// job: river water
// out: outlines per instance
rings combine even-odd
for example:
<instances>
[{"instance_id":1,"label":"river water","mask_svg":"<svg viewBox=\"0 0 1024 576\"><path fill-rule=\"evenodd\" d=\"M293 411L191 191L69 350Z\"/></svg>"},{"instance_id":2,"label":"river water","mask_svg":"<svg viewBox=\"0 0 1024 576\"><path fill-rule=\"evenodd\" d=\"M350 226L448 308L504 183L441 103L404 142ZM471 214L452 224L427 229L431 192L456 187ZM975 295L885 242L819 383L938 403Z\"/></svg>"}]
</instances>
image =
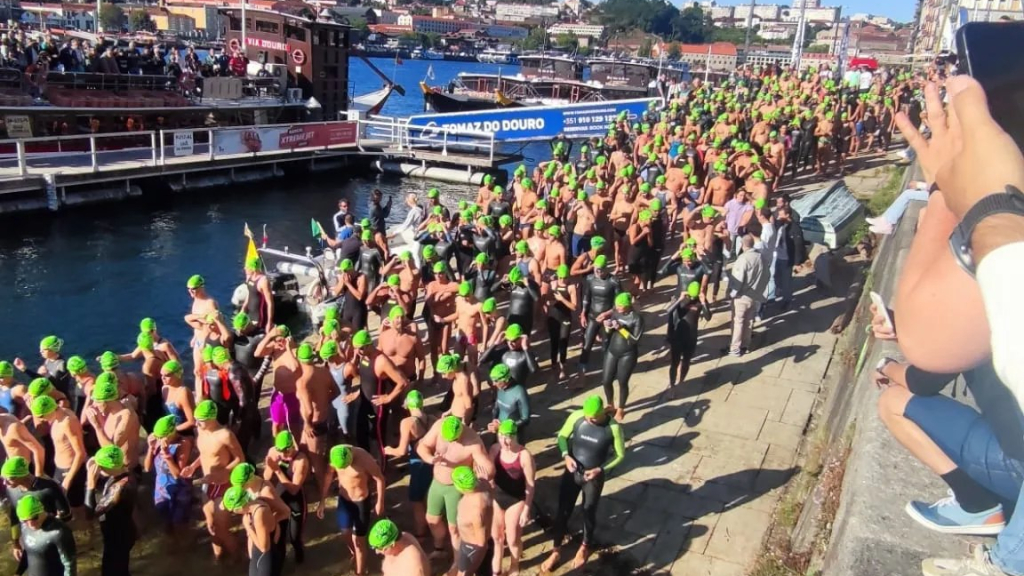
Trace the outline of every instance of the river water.
<instances>
[{"instance_id":1,"label":"river water","mask_svg":"<svg viewBox=\"0 0 1024 576\"><path fill-rule=\"evenodd\" d=\"M162 199L147 199L68 210L54 215L36 214L6 219L0 229L0 307L3 311L0 334L0 359L24 358L32 367L38 363L38 343L45 335L56 334L65 340L64 355L78 354L89 359L108 349L124 353L133 349L140 319L149 316L157 321L160 333L181 351L186 350L190 333L182 318L191 307L184 283L191 274L203 274L213 296L227 309L232 290L243 280L241 266L245 249L244 226L247 222L259 238L266 223L270 245L300 251L312 243L308 225L312 216L328 227L339 196L349 197L357 216L366 213L368 192L376 187L395 198L391 220L399 223L404 216L403 195L436 185L448 198L472 196L474 187L391 177L348 177L336 172L297 182L284 179L231 188L186 193ZM445 84L461 71L498 71L498 66L489 64L407 60L401 67L380 58L374 63L408 90L404 99L395 92L381 113L392 116L408 116L422 111L422 97L418 85L431 66L435 77L430 84ZM362 61L352 59L351 74L358 93L370 92L381 83ZM533 143L523 153L539 160L547 146ZM515 68L504 66L501 71L516 72Z\"/></svg>"}]
</instances>

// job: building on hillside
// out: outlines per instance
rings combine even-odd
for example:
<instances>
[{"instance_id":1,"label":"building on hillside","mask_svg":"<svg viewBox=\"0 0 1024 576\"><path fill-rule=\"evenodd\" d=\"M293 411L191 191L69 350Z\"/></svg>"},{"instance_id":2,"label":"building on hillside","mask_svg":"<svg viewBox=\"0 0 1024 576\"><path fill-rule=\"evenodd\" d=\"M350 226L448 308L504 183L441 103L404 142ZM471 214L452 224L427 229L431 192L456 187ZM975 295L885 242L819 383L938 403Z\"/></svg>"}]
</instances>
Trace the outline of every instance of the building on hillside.
<instances>
[{"instance_id":1,"label":"building on hillside","mask_svg":"<svg viewBox=\"0 0 1024 576\"><path fill-rule=\"evenodd\" d=\"M831 7L809 7L803 10L805 19L810 23L828 23L835 22L839 16L839 8ZM783 21L798 22L801 16L801 9L794 7L781 10L780 16Z\"/></svg>"},{"instance_id":2,"label":"building on hillside","mask_svg":"<svg viewBox=\"0 0 1024 576\"><path fill-rule=\"evenodd\" d=\"M604 25L598 25L578 23L558 23L551 26L547 29L549 36L554 37L563 34L573 34L578 37L584 37L596 39L600 39L604 37L605 29Z\"/></svg>"},{"instance_id":3,"label":"building on hillside","mask_svg":"<svg viewBox=\"0 0 1024 576\"><path fill-rule=\"evenodd\" d=\"M792 0L791 4L791 8L799 10L801 8L805 6L808 8L817 8L821 6L820 0Z\"/></svg>"},{"instance_id":4,"label":"building on hillside","mask_svg":"<svg viewBox=\"0 0 1024 576\"><path fill-rule=\"evenodd\" d=\"M709 69L713 71L730 71L736 68L738 55L736 46L727 42L715 42L711 44L679 44L680 54L679 60L688 64L693 69Z\"/></svg>"},{"instance_id":5,"label":"building on hillside","mask_svg":"<svg viewBox=\"0 0 1024 576\"><path fill-rule=\"evenodd\" d=\"M367 25L371 25L381 23L375 10L361 6L352 7L346 6L335 6L328 9L331 14L337 18L344 18L343 23L354 24L360 20L364 21Z\"/></svg>"},{"instance_id":6,"label":"building on hillside","mask_svg":"<svg viewBox=\"0 0 1024 576\"><path fill-rule=\"evenodd\" d=\"M792 48L790 44L760 44L751 46L749 53L744 53L742 48L738 48L738 60L743 63L751 66L786 65L791 62Z\"/></svg>"},{"instance_id":7,"label":"building on hillside","mask_svg":"<svg viewBox=\"0 0 1024 576\"><path fill-rule=\"evenodd\" d=\"M796 33L798 22L762 22L758 31L758 36L766 40L784 40L792 38Z\"/></svg>"},{"instance_id":8,"label":"building on hillside","mask_svg":"<svg viewBox=\"0 0 1024 576\"><path fill-rule=\"evenodd\" d=\"M780 14L783 9L781 6L772 4L756 4L753 9L753 16L762 20L775 21L780 19ZM750 5L744 4L733 7L732 19L746 21L752 11Z\"/></svg>"},{"instance_id":9,"label":"building on hillside","mask_svg":"<svg viewBox=\"0 0 1024 576\"><path fill-rule=\"evenodd\" d=\"M487 24L483 29L485 35L490 38L509 39L517 39L526 38L529 32L525 27L501 24Z\"/></svg>"},{"instance_id":10,"label":"building on hillside","mask_svg":"<svg viewBox=\"0 0 1024 576\"><path fill-rule=\"evenodd\" d=\"M82 4L26 4L22 5L21 21L26 24L47 28L74 29L90 32L95 31L95 16L94 5Z\"/></svg>"},{"instance_id":11,"label":"building on hillside","mask_svg":"<svg viewBox=\"0 0 1024 576\"><path fill-rule=\"evenodd\" d=\"M377 24L396 25L398 20L399 14L393 11L387 10L379 10L375 10Z\"/></svg>"},{"instance_id":12,"label":"building on hillside","mask_svg":"<svg viewBox=\"0 0 1024 576\"><path fill-rule=\"evenodd\" d=\"M554 20L558 18L559 14L558 6L546 5L514 4L510 3L500 2L495 5L495 19L499 21L510 22L524 22L530 19L542 19Z\"/></svg>"},{"instance_id":13,"label":"building on hillside","mask_svg":"<svg viewBox=\"0 0 1024 576\"><path fill-rule=\"evenodd\" d=\"M419 33L451 34L466 29L477 29L482 27L480 24L463 20L439 18L428 17L424 16L402 15L397 20L397 26L409 27L412 32Z\"/></svg>"},{"instance_id":14,"label":"building on hillside","mask_svg":"<svg viewBox=\"0 0 1024 576\"><path fill-rule=\"evenodd\" d=\"M850 16L850 22L856 22L875 25L884 28L890 29L895 26L895 22L890 18L883 16L864 13L858 13Z\"/></svg>"},{"instance_id":15,"label":"building on hillside","mask_svg":"<svg viewBox=\"0 0 1024 576\"><path fill-rule=\"evenodd\" d=\"M162 32L173 32L180 36L188 36L193 35L199 30L197 23L196 18L186 12L180 11L176 8L173 10L169 8L158 7L154 8L145 8L155 29Z\"/></svg>"}]
</instances>

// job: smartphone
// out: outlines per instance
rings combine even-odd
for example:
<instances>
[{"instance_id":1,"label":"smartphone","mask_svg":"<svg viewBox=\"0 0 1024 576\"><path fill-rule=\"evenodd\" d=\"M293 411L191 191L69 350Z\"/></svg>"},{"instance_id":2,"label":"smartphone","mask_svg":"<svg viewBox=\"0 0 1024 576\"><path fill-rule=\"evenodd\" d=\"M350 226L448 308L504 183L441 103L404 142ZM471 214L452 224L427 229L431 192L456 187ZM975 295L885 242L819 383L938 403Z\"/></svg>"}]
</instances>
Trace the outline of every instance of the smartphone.
<instances>
[{"instance_id":1,"label":"smartphone","mask_svg":"<svg viewBox=\"0 0 1024 576\"><path fill-rule=\"evenodd\" d=\"M971 22L959 27L955 37L958 55L959 72L968 74L979 82L984 89L992 117L1014 140L1018 147L1024 150L1024 59L1012 46L1024 46L1024 21L1000 21L996 22Z\"/></svg>"},{"instance_id":2,"label":"smartphone","mask_svg":"<svg viewBox=\"0 0 1024 576\"><path fill-rule=\"evenodd\" d=\"M890 330L894 330L894 325L891 316L883 298L876 292L873 291L869 293L872 302L876 308L884 317L887 326Z\"/></svg>"}]
</instances>

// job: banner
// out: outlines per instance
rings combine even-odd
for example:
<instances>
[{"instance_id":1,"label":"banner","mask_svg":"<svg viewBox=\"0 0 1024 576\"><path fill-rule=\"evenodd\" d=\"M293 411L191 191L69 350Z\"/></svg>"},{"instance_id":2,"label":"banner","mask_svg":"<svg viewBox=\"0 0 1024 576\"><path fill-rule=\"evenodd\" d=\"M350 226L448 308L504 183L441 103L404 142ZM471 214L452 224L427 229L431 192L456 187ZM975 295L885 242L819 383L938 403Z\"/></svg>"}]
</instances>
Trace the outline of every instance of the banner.
<instances>
[{"instance_id":1,"label":"banner","mask_svg":"<svg viewBox=\"0 0 1024 576\"><path fill-rule=\"evenodd\" d=\"M213 142L216 155L267 152L355 144L357 140L357 123L349 121L316 124L301 124L290 126L254 127L227 128L215 131Z\"/></svg>"},{"instance_id":2,"label":"banner","mask_svg":"<svg viewBox=\"0 0 1024 576\"><path fill-rule=\"evenodd\" d=\"M511 108L444 114L423 114L409 118L409 126L424 127L418 138L441 138L441 128L457 131L493 132L496 141L512 141L550 139L562 134L574 139L606 134L609 124L613 122L624 112L631 123L647 110L649 103L658 99L646 98L627 100L592 102L560 106L550 106Z\"/></svg>"}]
</instances>

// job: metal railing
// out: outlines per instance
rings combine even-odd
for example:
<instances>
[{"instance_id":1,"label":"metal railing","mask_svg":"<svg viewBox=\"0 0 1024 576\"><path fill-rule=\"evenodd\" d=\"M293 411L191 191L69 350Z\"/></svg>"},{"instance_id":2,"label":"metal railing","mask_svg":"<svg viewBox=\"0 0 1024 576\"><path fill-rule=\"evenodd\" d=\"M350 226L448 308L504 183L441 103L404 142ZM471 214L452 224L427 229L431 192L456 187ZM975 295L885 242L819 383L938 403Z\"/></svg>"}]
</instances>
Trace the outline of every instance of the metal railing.
<instances>
[{"instance_id":1,"label":"metal railing","mask_svg":"<svg viewBox=\"0 0 1024 576\"><path fill-rule=\"evenodd\" d=\"M24 138L0 141L0 178L18 178L32 175L93 173L144 167L181 166L231 158L274 158L301 151L326 152L354 149L362 153L414 157L417 151L435 152L441 155L470 154L485 156L493 163L496 143L493 133L410 126L406 120L394 118L361 120L232 127L196 128Z\"/></svg>"}]
</instances>

